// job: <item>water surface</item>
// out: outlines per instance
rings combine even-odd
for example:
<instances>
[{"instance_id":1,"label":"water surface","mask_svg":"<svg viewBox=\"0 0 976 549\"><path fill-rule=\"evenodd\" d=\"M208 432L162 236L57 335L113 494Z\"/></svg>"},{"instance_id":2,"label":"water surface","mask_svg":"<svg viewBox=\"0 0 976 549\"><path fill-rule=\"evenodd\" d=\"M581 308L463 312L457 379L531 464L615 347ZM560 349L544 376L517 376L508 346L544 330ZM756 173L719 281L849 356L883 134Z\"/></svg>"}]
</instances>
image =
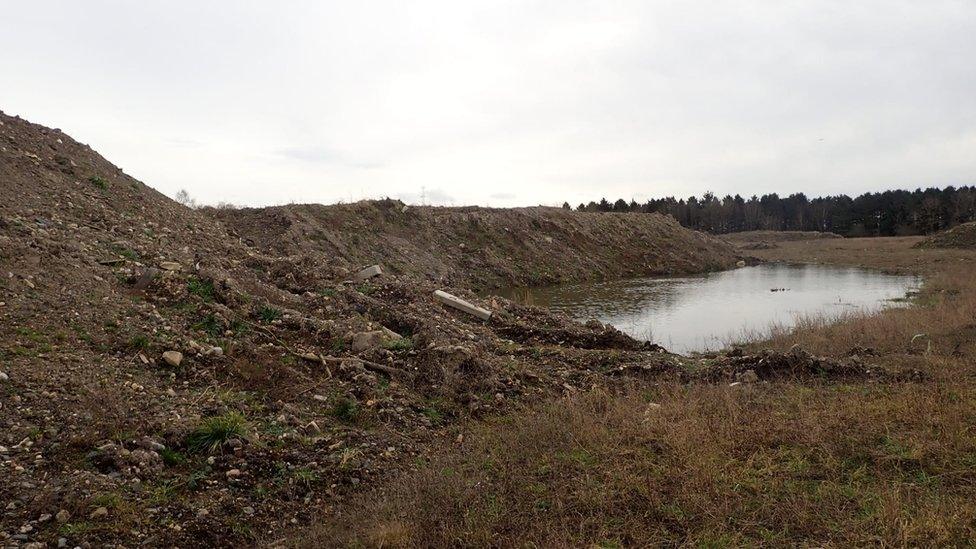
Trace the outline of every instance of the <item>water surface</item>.
<instances>
[{"instance_id":1,"label":"water surface","mask_svg":"<svg viewBox=\"0 0 976 549\"><path fill-rule=\"evenodd\" d=\"M507 297L560 311L583 321L593 318L612 325L636 338L650 340L678 353L721 348L747 334L764 334L774 324L792 328L799 317L813 315L835 317L847 312L876 311L919 287L918 277L890 275L862 269L815 265L764 264L727 271L686 277L625 279L606 282L578 283L536 288L512 289L502 293Z\"/></svg>"}]
</instances>

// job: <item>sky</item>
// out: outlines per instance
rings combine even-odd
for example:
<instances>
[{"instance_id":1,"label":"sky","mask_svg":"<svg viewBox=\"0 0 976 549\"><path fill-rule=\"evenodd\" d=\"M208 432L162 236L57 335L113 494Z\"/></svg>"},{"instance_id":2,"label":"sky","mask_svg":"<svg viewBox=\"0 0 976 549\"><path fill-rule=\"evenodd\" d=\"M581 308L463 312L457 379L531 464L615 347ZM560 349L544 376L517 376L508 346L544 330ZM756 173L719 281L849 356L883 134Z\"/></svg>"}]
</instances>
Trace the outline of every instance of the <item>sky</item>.
<instances>
[{"instance_id":1,"label":"sky","mask_svg":"<svg viewBox=\"0 0 976 549\"><path fill-rule=\"evenodd\" d=\"M324 1L4 1L0 52L0 110L61 130L89 145L130 174L172 197L182 188L201 203L257 206L301 202L333 203L390 196L410 203L509 206L674 196L805 192L809 196L976 183L976 1L789 1L385 1Z\"/></svg>"}]
</instances>

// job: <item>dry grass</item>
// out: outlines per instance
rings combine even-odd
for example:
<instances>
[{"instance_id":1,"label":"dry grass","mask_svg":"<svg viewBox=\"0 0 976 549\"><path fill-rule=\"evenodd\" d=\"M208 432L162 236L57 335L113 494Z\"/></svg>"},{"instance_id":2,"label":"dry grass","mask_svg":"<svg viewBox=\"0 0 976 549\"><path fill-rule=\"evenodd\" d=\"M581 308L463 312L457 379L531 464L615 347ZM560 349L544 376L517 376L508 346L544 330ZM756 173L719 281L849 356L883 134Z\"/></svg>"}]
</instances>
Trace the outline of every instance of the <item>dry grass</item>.
<instances>
[{"instance_id":1,"label":"dry grass","mask_svg":"<svg viewBox=\"0 0 976 549\"><path fill-rule=\"evenodd\" d=\"M579 546L612 547L657 545L726 546L759 545L823 545L970 546L976 535L976 278L971 272L973 253L935 251L942 262L911 248L912 239L882 239L880 252L859 255L862 263L931 275L915 307L847 318L833 325L813 318L794 331L775 333L771 340L751 345L784 349L796 343L817 354L840 355L855 347L872 348L876 354L865 359L884 366L918 368L928 374L928 381L913 383L776 383L740 386L676 385L635 386L619 395L598 391L543 404L527 412L472 426L463 446L447 448L430 461L378 488L374 494L342 509L301 541L303 545L423 546ZM840 242L849 248L831 251L840 264L852 264L851 247L865 246L863 241L805 241L822 262L826 248ZM782 255L797 253L790 242Z\"/></svg>"},{"instance_id":2,"label":"dry grass","mask_svg":"<svg viewBox=\"0 0 976 549\"><path fill-rule=\"evenodd\" d=\"M372 546L559 546L728 545L815 543L838 545L878 543L930 545L961 544L975 535L976 440L970 431L976 416L974 389L945 389L930 385L802 387L781 385L745 389L713 386L665 387L652 396L661 407L648 407L648 397L637 392L617 397L600 391L550 404L533 413L478 428L464 449L447 453L351 510L342 520L316 531L316 543L360 543Z\"/></svg>"}]
</instances>

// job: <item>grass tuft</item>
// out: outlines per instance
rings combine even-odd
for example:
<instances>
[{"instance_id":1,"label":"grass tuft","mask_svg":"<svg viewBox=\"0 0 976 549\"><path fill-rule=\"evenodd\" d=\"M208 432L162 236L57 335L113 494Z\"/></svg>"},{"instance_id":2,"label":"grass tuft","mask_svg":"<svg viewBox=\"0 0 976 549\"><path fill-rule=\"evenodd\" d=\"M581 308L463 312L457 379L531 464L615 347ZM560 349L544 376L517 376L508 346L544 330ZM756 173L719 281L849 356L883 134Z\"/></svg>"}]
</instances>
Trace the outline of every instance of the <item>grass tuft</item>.
<instances>
[{"instance_id":1,"label":"grass tuft","mask_svg":"<svg viewBox=\"0 0 976 549\"><path fill-rule=\"evenodd\" d=\"M232 438L242 438L246 436L247 430L247 423L243 415L237 412L230 412L219 416L211 417L204 420L201 425L188 436L186 440L187 449L195 453L212 453L219 449L223 443Z\"/></svg>"}]
</instances>

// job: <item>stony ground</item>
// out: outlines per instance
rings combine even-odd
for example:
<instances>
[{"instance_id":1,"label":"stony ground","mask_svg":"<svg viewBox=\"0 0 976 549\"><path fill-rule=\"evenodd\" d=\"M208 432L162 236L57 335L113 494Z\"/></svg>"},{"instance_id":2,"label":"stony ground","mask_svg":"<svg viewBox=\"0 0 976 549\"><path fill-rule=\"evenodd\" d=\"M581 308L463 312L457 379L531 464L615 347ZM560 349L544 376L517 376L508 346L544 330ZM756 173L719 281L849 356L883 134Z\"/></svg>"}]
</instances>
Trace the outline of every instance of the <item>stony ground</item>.
<instances>
[{"instance_id":1,"label":"stony ground","mask_svg":"<svg viewBox=\"0 0 976 549\"><path fill-rule=\"evenodd\" d=\"M0 540L7 546L222 546L279 543L319 518L321 512L366 492L377 483L418 466L430 451L463 438L463 426L560 395L653 379L692 379L687 360L592 321L584 326L539 309L475 296L468 287L484 284L580 276L560 262L500 269L506 249L487 246L472 264L489 270L491 277L462 277L469 252L445 252L442 264L429 255L421 263L397 262L404 255L367 238L357 247L355 227L344 225L327 234L342 239L340 248L277 248L224 225L225 214L184 208L131 177L64 133L0 114L0 330ZM624 257L641 261L604 271L717 269L736 258L727 246L656 219L644 235L651 253L609 249L592 254L606 266ZM446 223L436 222L438 238L465 223L502 232L511 218L522 232L532 225L573 221L575 214L522 211L509 214L449 211ZM700 378L730 380L777 374L749 368L748 360L715 357ZM355 205L342 223L382 212L426 223L438 210L415 213L392 201ZM488 322L447 307L432 298L433 289L445 289L493 312ZM355 268L376 248L389 263L386 275L356 281ZM599 233L588 234L576 256L602 245ZM328 218L317 214L308 227L317 230ZM857 366L843 375L877 375ZM792 354L783 364L817 359ZM572 251L565 241L539 242Z\"/></svg>"}]
</instances>

